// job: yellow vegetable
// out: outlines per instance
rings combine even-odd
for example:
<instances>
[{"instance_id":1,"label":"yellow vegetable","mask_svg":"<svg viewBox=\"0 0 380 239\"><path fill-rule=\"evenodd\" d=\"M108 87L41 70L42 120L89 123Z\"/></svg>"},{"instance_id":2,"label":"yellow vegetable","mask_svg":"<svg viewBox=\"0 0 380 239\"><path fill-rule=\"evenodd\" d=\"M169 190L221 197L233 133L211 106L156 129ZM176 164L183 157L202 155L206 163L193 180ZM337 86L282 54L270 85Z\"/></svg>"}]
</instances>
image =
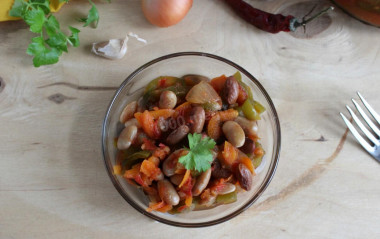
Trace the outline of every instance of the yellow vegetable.
<instances>
[{"instance_id":1,"label":"yellow vegetable","mask_svg":"<svg viewBox=\"0 0 380 239\"><path fill-rule=\"evenodd\" d=\"M9 16L9 11L12 7L14 2L14 0L1 0L0 3L0 21L19 20L19 18ZM64 3L59 3L59 0L50 0L50 8L52 12L56 12L61 8Z\"/></svg>"}]
</instances>

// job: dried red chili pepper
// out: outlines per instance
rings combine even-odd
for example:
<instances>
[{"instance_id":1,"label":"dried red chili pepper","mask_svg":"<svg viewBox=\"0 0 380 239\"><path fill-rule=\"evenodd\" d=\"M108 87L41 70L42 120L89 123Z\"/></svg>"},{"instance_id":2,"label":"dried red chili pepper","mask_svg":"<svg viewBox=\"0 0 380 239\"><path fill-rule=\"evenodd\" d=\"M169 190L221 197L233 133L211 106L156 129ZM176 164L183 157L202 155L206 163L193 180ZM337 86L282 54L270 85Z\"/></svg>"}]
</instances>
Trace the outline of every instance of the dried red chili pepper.
<instances>
[{"instance_id":1,"label":"dried red chili pepper","mask_svg":"<svg viewBox=\"0 0 380 239\"><path fill-rule=\"evenodd\" d=\"M286 16L279 14L272 14L258 9L253 7L249 4L242 0L225 0L226 3L231 6L234 11L242 18L251 24L260 29L267 32L272 33L277 33L281 31L287 32L291 31L295 31L298 27L307 25L307 23L324 14L328 11L334 9L332 6L307 19L305 19L308 14L300 21L292 15Z\"/></svg>"}]
</instances>

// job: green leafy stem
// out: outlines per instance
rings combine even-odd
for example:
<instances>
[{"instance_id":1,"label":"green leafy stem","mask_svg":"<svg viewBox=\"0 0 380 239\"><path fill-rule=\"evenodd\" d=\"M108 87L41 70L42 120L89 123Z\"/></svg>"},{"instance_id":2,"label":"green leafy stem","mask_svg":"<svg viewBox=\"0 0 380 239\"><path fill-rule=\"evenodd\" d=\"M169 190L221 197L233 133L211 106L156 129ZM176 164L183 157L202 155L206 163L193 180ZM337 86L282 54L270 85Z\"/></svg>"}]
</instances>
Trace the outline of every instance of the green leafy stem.
<instances>
[{"instance_id":1,"label":"green leafy stem","mask_svg":"<svg viewBox=\"0 0 380 239\"><path fill-rule=\"evenodd\" d=\"M59 23L55 16L50 11L50 0L15 0L15 1L9 13L10 16L22 18L29 26L32 32L39 35L33 38L27 49L27 54L32 55L33 57L33 63L35 67L57 63L63 52L68 52L68 45L75 47L79 46L80 43L79 38L79 34L80 30L71 26L68 27L71 33L70 35L67 35L62 31ZM90 0L89 1L92 6L86 18L78 19L85 23L84 28L94 22L96 28L99 21L99 13L94 3ZM60 2L69 2L69 0L60 0Z\"/></svg>"}]
</instances>

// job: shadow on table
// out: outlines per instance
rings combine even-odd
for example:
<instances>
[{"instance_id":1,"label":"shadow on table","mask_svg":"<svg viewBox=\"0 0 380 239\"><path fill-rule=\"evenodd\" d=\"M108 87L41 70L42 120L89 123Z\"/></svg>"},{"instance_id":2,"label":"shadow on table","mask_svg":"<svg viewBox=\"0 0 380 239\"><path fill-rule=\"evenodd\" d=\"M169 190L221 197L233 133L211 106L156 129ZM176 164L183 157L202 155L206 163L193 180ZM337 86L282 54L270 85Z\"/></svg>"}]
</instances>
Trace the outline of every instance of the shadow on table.
<instances>
[{"instance_id":1,"label":"shadow on table","mask_svg":"<svg viewBox=\"0 0 380 239\"><path fill-rule=\"evenodd\" d=\"M109 103L114 93L114 90L90 90L80 92L81 99L77 99L79 104L75 109L75 115L71 130L69 149L71 170L76 172L72 174L75 178L71 180L77 184L75 186L78 190L78 201L83 204L85 209L80 212L82 218L90 218L97 217L97 222L103 222L107 228L114 226L118 228L123 227L128 228L134 220L138 219L140 222L144 219L145 223L153 221L143 216L128 204L119 194L111 182L104 166L101 148L101 129L103 120Z\"/></svg>"}]
</instances>

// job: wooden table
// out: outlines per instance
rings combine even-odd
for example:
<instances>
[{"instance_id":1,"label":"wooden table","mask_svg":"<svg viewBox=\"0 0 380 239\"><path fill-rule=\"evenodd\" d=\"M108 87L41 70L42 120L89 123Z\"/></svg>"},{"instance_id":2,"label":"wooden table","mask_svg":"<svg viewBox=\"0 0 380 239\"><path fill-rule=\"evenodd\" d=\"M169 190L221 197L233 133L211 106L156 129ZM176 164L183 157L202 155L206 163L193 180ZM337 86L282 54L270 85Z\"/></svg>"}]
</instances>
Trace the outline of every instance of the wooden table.
<instances>
[{"instance_id":1,"label":"wooden table","mask_svg":"<svg viewBox=\"0 0 380 239\"><path fill-rule=\"evenodd\" d=\"M346 15L339 9L309 25L305 32L271 34L260 31L244 22L219 0L195 1L189 14L177 25L167 28L157 28L146 21L140 9L140 0L128 1L96 2L101 18L97 29L84 28L74 19L86 14L89 8L87 1L73 1L56 14L65 30L68 24L80 28L80 48L70 48L69 53L62 56L58 64L36 68L32 67L32 58L24 52L33 35L21 21L0 23L0 83L0 238L165 238L177 236L190 238L380 238L380 165L364 151L346 129L338 112L347 114L345 107L359 90L375 108L380 111L379 91L380 87L380 30L357 21ZM102 121L109 102L120 83L135 69L153 58L180 51L204 51L225 57L242 66L258 78L270 94L278 111L282 129L282 147L280 160L274 180L258 201L242 214L223 224L199 229L184 229L157 223L142 215L126 203L112 185L103 165L100 141ZM90 52L91 44L112 38L122 38L130 31L149 41L147 45L130 39L128 53L122 60L112 61L98 57ZM271 12L283 12L302 16L317 3L320 8L330 3L322 1L277 0L273 1L249 1L252 5Z\"/></svg>"}]
</instances>

